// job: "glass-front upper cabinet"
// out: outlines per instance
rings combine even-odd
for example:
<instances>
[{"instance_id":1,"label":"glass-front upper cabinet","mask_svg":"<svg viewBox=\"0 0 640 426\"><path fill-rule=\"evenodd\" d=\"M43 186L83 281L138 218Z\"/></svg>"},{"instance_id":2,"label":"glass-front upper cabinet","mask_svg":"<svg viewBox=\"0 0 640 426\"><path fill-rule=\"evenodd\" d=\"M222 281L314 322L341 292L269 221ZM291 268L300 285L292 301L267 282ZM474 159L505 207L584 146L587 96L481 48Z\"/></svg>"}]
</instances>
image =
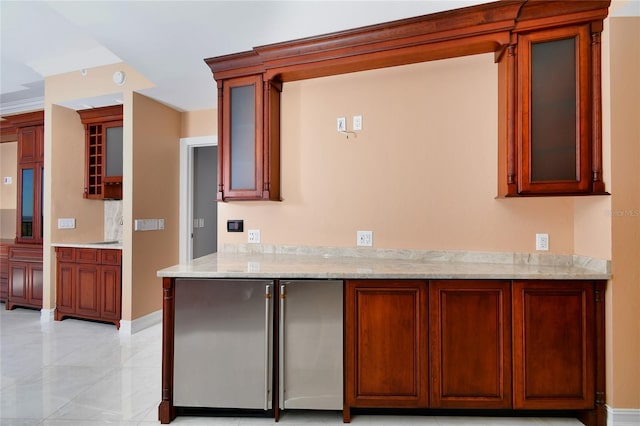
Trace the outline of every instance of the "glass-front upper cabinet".
<instances>
[{"instance_id":1,"label":"glass-front upper cabinet","mask_svg":"<svg viewBox=\"0 0 640 426\"><path fill-rule=\"evenodd\" d=\"M279 108L281 85L275 82L263 82L261 74L224 80L221 85L219 133L220 140L218 201L246 200L279 200ZM265 108L265 104L278 106L276 108Z\"/></svg>"},{"instance_id":2,"label":"glass-front upper cabinet","mask_svg":"<svg viewBox=\"0 0 640 426\"><path fill-rule=\"evenodd\" d=\"M532 32L519 35L518 46L518 123L519 151L518 195L597 193L593 179L597 177L598 166L594 157L594 136L592 124L599 119L592 115L592 49L590 25L577 25Z\"/></svg>"},{"instance_id":3,"label":"glass-front upper cabinet","mask_svg":"<svg viewBox=\"0 0 640 426\"><path fill-rule=\"evenodd\" d=\"M105 107L78 111L85 128L85 185L83 197L91 199L122 199L123 141L123 105Z\"/></svg>"},{"instance_id":4,"label":"glass-front upper cabinet","mask_svg":"<svg viewBox=\"0 0 640 426\"><path fill-rule=\"evenodd\" d=\"M17 134L18 138L18 152L17 189L18 187L16 242L21 243L28 243L41 244L43 237L43 217L44 159L44 125L32 125L18 128Z\"/></svg>"}]
</instances>

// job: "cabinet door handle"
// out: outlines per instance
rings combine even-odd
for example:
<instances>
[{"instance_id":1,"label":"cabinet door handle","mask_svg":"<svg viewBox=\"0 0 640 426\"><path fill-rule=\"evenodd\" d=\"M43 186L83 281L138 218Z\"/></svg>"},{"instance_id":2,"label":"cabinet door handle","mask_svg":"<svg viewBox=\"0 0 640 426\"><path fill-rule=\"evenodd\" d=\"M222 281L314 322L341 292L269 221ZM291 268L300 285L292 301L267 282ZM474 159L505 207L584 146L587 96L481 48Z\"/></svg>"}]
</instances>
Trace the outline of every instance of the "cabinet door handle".
<instances>
[{"instance_id":1,"label":"cabinet door handle","mask_svg":"<svg viewBox=\"0 0 640 426\"><path fill-rule=\"evenodd\" d=\"M280 305L279 328L279 403L280 409L284 409L285 397L285 390L284 386L285 382L285 373L284 368L285 362L284 357L285 359L285 308L286 288L286 284L282 284L280 288Z\"/></svg>"},{"instance_id":2,"label":"cabinet door handle","mask_svg":"<svg viewBox=\"0 0 640 426\"><path fill-rule=\"evenodd\" d=\"M269 409L270 395L270 369L271 355L269 350L270 348L270 331L271 301L272 290L273 284L267 284L265 287L265 332L264 347L265 351L264 362L264 387L265 393L264 409L265 411Z\"/></svg>"}]
</instances>

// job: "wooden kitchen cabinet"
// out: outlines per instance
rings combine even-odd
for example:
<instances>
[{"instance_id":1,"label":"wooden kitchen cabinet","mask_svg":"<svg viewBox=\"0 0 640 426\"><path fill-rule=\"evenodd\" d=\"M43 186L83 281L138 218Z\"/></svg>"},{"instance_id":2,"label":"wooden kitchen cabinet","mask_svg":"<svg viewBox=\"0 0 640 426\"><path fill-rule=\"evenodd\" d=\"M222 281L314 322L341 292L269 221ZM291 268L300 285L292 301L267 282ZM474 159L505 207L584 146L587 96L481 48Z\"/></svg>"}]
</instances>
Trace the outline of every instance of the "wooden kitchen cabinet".
<instances>
[{"instance_id":1,"label":"wooden kitchen cabinet","mask_svg":"<svg viewBox=\"0 0 640 426\"><path fill-rule=\"evenodd\" d=\"M121 251L113 249L104 249L57 247L56 251L57 259L56 302L55 320L61 320L66 317L72 317L111 322L119 328L121 313Z\"/></svg>"},{"instance_id":2,"label":"wooden kitchen cabinet","mask_svg":"<svg viewBox=\"0 0 640 426\"><path fill-rule=\"evenodd\" d=\"M9 263L8 259L9 255L9 247L12 241L8 240L0 240L0 301L6 301L8 298L9 267Z\"/></svg>"},{"instance_id":3,"label":"wooden kitchen cabinet","mask_svg":"<svg viewBox=\"0 0 640 426\"><path fill-rule=\"evenodd\" d=\"M221 80L218 84L219 94L219 141L218 188L217 197L219 201L246 200L280 200L280 154L279 150L280 140L280 95L282 85L276 81L263 81L261 74L252 75ZM216 65L210 63L211 68L216 70Z\"/></svg>"},{"instance_id":4,"label":"wooden kitchen cabinet","mask_svg":"<svg viewBox=\"0 0 640 426\"><path fill-rule=\"evenodd\" d=\"M123 131L123 105L115 105L104 107L77 111L85 128L85 181L84 198L95 199L122 199L122 187Z\"/></svg>"},{"instance_id":5,"label":"wooden kitchen cabinet","mask_svg":"<svg viewBox=\"0 0 640 426\"><path fill-rule=\"evenodd\" d=\"M519 33L517 37L516 90L512 95L517 99L516 112L516 159L515 184L510 190L520 195L548 194L591 194L604 193L601 156L600 55L599 35L602 29L602 21L598 23L587 23Z\"/></svg>"},{"instance_id":6,"label":"wooden kitchen cabinet","mask_svg":"<svg viewBox=\"0 0 640 426\"><path fill-rule=\"evenodd\" d=\"M435 408L511 408L511 310L510 281L458 280L437 280L429 282L430 387L430 407Z\"/></svg>"},{"instance_id":7,"label":"wooden kitchen cabinet","mask_svg":"<svg viewBox=\"0 0 640 426\"><path fill-rule=\"evenodd\" d=\"M596 348L596 332L597 324L595 312L596 290L591 282L514 281L513 286L513 357L514 409L593 409L595 405L596 358L598 354Z\"/></svg>"},{"instance_id":8,"label":"wooden kitchen cabinet","mask_svg":"<svg viewBox=\"0 0 640 426\"><path fill-rule=\"evenodd\" d=\"M9 247L9 275L8 298L5 307L8 311L18 306L41 309L43 301L43 277L42 254L42 246L36 245L14 245Z\"/></svg>"},{"instance_id":9,"label":"wooden kitchen cabinet","mask_svg":"<svg viewBox=\"0 0 640 426\"><path fill-rule=\"evenodd\" d=\"M42 245L44 222L43 212L44 156L45 152L44 137L44 111L37 111L28 113L5 117L17 130L17 198L15 243L7 248L7 265L6 310L18 306L42 309L43 293L43 252ZM0 291L1 298L4 291Z\"/></svg>"},{"instance_id":10,"label":"wooden kitchen cabinet","mask_svg":"<svg viewBox=\"0 0 640 426\"><path fill-rule=\"evenodd\" d=\"M275 177L280 175L278 170L267 171L269 166L275 166L279 147L279 94L283 83L294 81L491 52L499 64L498 114L499 134L499 173L498 192L500 196L536 196L605 194L602 165L601 35L604 21L608 14L609 0L574 1L535 1L517 0L490 3L313 37L256 47L251 50L205 60L219 85L219 135L221 143L220 171L228 174L230 169L229 154L230 145L229 124L231 109L226 87L236 79L254 79L262 84L264 96L255 95L256 130L262 113L264 128L255 135L266 151L254 158L255 181L264 185L248 186L245 192L235 193L230 187L229 177L220 176L219 199L278 199Z\"/></svg>"},{"instance_id":11,"label":"wooden kitchen cabinet","mask_svg":"<svg viewBox=\"0 0 640 426\"><path fill-rule=\"evenodd\" d=\"M350 421L350 407L411 408L428 407L428 384L427 327L428 293L426 281L384 280L350 280L346 282L345 327L345 421Z\"/></svg>"}]
</instances>

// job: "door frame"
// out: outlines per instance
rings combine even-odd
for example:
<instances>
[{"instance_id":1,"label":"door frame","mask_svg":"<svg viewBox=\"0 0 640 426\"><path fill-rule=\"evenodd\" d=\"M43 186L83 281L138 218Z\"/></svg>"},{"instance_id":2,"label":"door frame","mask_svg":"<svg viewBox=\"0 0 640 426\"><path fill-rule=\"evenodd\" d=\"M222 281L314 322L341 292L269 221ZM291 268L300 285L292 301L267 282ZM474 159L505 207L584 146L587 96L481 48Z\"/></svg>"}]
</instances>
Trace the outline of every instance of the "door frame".
<instances>
[{"instance_id":1,"label":"door frame","mask_svg":"<svg viewBox=\"0 0 640 426\"><path fill-rule=\"evenodd\" d=\"M179 215L179 262L182 263L192 260L193 254L193 249L191 236L193 223L193 190L194 148L198 147L215 146L219 145L217 135L208 136L180 138L180 174ZM216 166L216 174L217 172L217 163Z\"/></svg>"}]
</instances>

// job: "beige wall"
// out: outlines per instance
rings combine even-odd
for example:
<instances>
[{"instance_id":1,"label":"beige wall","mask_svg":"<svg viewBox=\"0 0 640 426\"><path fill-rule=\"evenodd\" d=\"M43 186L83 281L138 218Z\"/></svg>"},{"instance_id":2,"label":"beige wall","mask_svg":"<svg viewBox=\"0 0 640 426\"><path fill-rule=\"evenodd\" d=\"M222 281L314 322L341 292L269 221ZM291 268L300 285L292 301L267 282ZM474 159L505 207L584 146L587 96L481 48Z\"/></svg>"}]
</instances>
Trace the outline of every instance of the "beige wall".
<instances>
[{"instance_id":1,"label":"beige wall","mask_svg":"<svg viewBox=\"0 0 640 426\"><path fill-rule=\"evenodd\" d=\"M133 219L156 218L165 218L165 229L160 231L133 232L131 257L132 261L131 285L124 288L131 288L131 311L122 316L129 314L132 320L162 308L162 291L161 280L155 275L158 270L178 262L179 168L179 142L181 126L181 114L176 111L142 95L133 93L132 121L133 125L132 182L125 182L132 188L131 199Z\"/></svg>"},{"instance_id":2,"label":"beige wall","mask_svg":"<svg viewBox=\"0 0 640 426\"><path fill-rule=\"evenodd\" d=\"M610 83L611 125L611 203L610 218L612 233L612 266L613 277L608 288L608 356L608 402L616 408L640 408L640 314L638 310L640 299L640 80L640 17L610 19L611 57Z\"/></svg>"},{"instance_id":3,"label":"beige wall","mask_svg":"<svg viewBox=\"0 0 640 426\"><path fill-rule=\"evenodd\" d=\"M338 246L355 246L356 230L373 230L375 248L394 248L535 252L535 233L549 233L551 252L570 254L574 251L574 200L568 197L496 199L497 165L497 67L491 54L487 54L284 84L282 96L282 202L219 204L219 229L223 229L227 219L244 219L246 228L261 229L262 243ZM352 115L363 114L364 130L355 137L348 138L336 132L336 117L346 116L350 130ZM220 243L245 243L246 235L220 232Z\"/></svg>"},{"instance_id":4,"label":"beige wall","mask_svg":"<svg viewBox=\"0 0 640 426\"><path fill-rule=\"evenodd\" d=\"M84 127L77 112L64 107L53 105L51 111L51 128L52 140L55 146L49 162L51 177L51 205L48 216L51 223L51 242L56 243L81 243L102 240L104 233L103 223L104 219L104 209L102 201L83 198L85 183L85 142ZM57 229L57 218L76 218L76 229Z\"/></svg>"},{"instance_id":5,"label":"beige wall","mask_svg":"<svg viewBox=\"0 0 640 426\"><path fill-rule=\"evenodd\" d=\"M5 143L0 143L0 180L0 211L0 239L13 239L16 235L17 180L17 142L7 142ZM3 177L12 177L12 184L4 184Z\"/></svg>"},{"instance_id":6,"label":"beige wall","mask_svg":"<svg viewBox=\"0 0 640 426\"><path fill-rule=\"evenodd\" d=\"M184 138L189 137L193 137L208 136L217 134L217 109L207 109L198 111L184 112L181 115L181 131L180 135Z\"/></svg>"}]
</instances>

